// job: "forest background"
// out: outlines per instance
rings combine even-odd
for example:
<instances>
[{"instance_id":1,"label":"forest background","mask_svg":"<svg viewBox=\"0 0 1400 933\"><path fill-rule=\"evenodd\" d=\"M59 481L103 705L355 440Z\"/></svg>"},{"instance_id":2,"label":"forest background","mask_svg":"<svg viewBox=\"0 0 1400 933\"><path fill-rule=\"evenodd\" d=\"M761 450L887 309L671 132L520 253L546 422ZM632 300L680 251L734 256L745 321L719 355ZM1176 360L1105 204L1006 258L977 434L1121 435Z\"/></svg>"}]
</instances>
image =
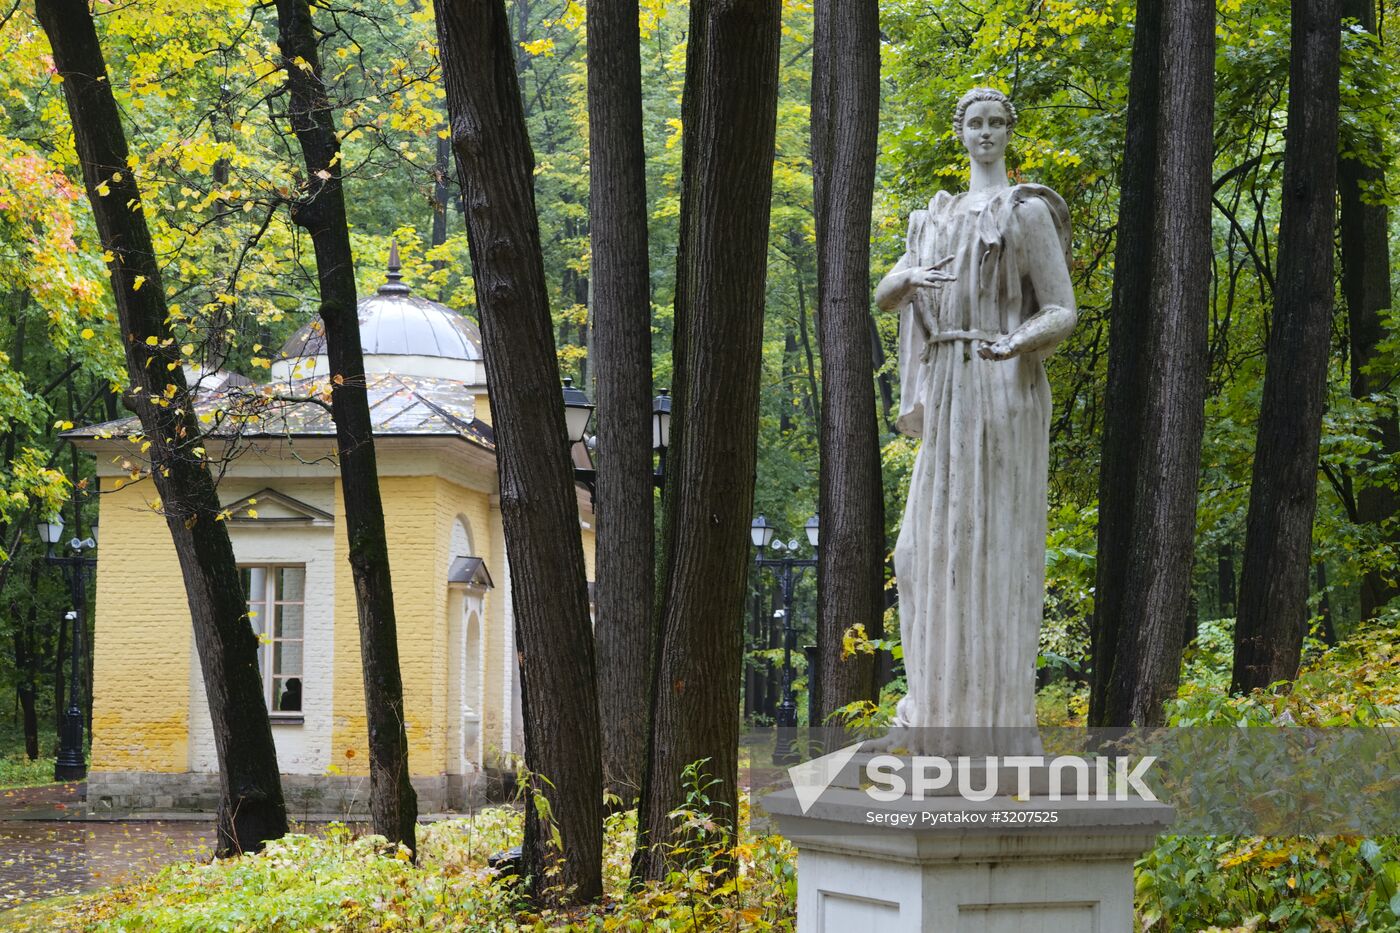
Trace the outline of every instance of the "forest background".
<instances>
[{"instance_id":1,"label":"forest background","mask_svg":"<svg viewBox=\"0 0 1400 933\"><path fill-rule=\"evenodd\" d=\"M1049 365L1054 398L1047 619L1041 643L1045 675L1078 679L1089 661L1102 423L1107 409L1108 322L1135 5L1128 3L936 3L890 0L882 3L881 130L873 228L872 284L902 253L906 217L937 190L966 184L966 159L950 129L954 101L971 84L1008 90L1020 115L1008 161L1014 178L1053 186L1072 208L1079 328ZM35 736L42 758L51 752L53 715L64 706L67 588L43 563L34 523L60 508L73 532L95 517L91 464L57 437L67 427L118 416L125 379L103 257L84 198L60 88L44 38L25 3L0 11L0 348L0 670L0 690L16 702L0 733ZM309 241L283 209L303 164L275 97L281 85L274 20L239 0L138 0L96 4L97 23L134 154L128 167L140 183L188 363L261 377L284 338L315 316L317 288ZM1216 632L1233 615L1273 300L1288 96L1289 6L1280 0L1218 4L1215 78L1213 238L1207 397L1193 575L1194 622ZM401 246L407 280L418 292L475 315L468 248L452 169L431 7L393 0L324 9L322 58L342 122L343 164L361 295L380 284L391 236ZM816 510L821 360L816 337L816 266L810 149L812 4L785 0L765 319L757 491L754 506L791 538ZM508 5L536 168L536 196L561 369L591 393L588 123L583 5L569 0L518 0ZM1387 308L1366 394L1353 393L1353 337L1343 301L1333 321L1314 544L1312 617L1318 643L1343 638L1363 617L1362 582L1397 572L1392 527L1361 520L1360 490L1396 487L1394 453L1373 427L1393 406L1397 351ZM655 388L669 386L681 166L680 121L687 29L686 3L643 0L642 57ZM1381 3L1374 37L1355 25L1343 33L1341 100L1342 152L1380 168L1394 155L1395 54ZM916 443L892 431L898 396L895 315L872 316L888 543L893 544ZM750 639L754 669L767 669L777 653L772 631ZM799 591L797 618L814 623L813 589ZM1388 203L1383 174L1376 173L1363 198ZM0 775L28 768L13 755Z\"/></svg>"}]
</instances>

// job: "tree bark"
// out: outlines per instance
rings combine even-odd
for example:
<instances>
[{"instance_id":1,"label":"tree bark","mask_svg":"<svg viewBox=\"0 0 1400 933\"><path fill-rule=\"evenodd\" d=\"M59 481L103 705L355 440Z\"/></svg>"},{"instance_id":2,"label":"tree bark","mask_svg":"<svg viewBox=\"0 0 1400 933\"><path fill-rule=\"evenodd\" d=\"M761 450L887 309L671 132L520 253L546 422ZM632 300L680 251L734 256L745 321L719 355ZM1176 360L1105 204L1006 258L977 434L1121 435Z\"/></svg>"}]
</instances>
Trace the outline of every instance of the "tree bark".
<instances>
[{"instance_id":1,"label":"tree bark","mask_svg":"<svg viewBox=\"0 0 1400 933\"><path fill-rule=\"evenodd\" d=\"M1211 244L1210 228L1214 41L1214 6L1202 0L1146 0L1138 6L1128 109L1112 310L1107 413L1101 463L1096 614L1093 626L1094 678L1089 722L1099 726L1161 723L1165 699L1174 694L1190 601L1197 487L1204 414Z\"/></svg>"},{"instance_id":2,"label":"tree bark","mask_svg":"<svg viewBox=\"0 0 1400 933\"><path fill-rule=\"evenodd\" d=\"M683 108L684 133L681 228L674 348L675 404L664 513L660 624L653 689L653 720L638 820L639 836L633 874L647 879L661 878L667 866L666 845L674 840L674 822L668 814L687 801L683 770L697 761L715 821L732 833L738 818L737 771L739 692L742 657L741 622L745 599L756 452L763 315L776 111L779 14L778 0L696 0L692 3Z\"/></svg>"},{"instance_id":3,"label":"tree bark","mask_svg":"<svg viewBox=\"0 0 1400 933\"><path fill-rule=\"evenodd\" d=\"M641 698L647 697L654 626L654 525L650 396L652 371L645 159L643 140L638 0L594 0L587 6L592 310L598 433L596 592L596 641L604 787L630 807L638 795L646 751L648 709Z\"/></svg>"},{"instance_id":4,"label":"tree bark","mask_svg":"<svg viewBox=\"0 0 1400 933\"><path fill-rule=\"evenodd\" d=\"M430 236L430 245L434 247L446 244L448 220L451 195L451 138L439 138L437 142L434 170L433 217ZM445 268L445 260L434 260L433 265L435 269Z\"/></svg>"},{"instance_id":5,"label":"tree bark","mask_svg":"<svg viewBox=\"0 0 1400 933\"><path fill-rule=\"evenodd\" d=\"M125 347L131 402L150 444L152 475L182 569L210 710L221 781L216 850L221 856L260 849L265 841L285 835L287 824L274 744L262 688L256 639L247 615L247 603L225 524L216 518L222 509L212 475L197 449L202 444L179 360L178 342L170 331L164 288L140 200L140 191L127 164L128 148L92 18L85 0L36 0L36 12L51 45L73 125L77 154L102 245L114 257L108 266ZM174 404L163 404L168 387Z\"/></svg>"},{"instance_id":6,"label":"tree bark","mask_svg":"<svg viewBox=\"0 0 1400 933\"><path fill-rule=\"evenodd\" d=\"M879 117L879 12L876 0L816 0L812 97L812 148L818 273L817 316L822 368L819 514L821 518L818 584L818 673L821 720L843 705L876 697L874 655L859 652L843 659L844 636L852 626L863 625L868 638L881 634L884 549L882 478L871 343L870 230Z\"/></svg>"},{"instance_id":7,"label":"tree bark","mask_svg":"<svg viewBox=\"0 0 1400 933\"><path fill-rule=\"evenodd\" d=\"M1385 166L1365 163L1356 157L1344 157L1339 161L1341 287L1348 314L1352 397L1363 400L1390 387L1389 377L1365 372L1379 346L1389 335L1380 315L1391 306L1388 207L1378 201L1385 184ZM1400 528L1387 527L1400 505L1400 493L1384 484L1362 482L1356 495L1357 517L1362 524L1376 526L1391 549L1400 549ZM1373 570L1366 573L1360 591L1360 619L1373 619L1379 609L1397 594L1396 568L1389 568L1389 575ZM1388 402L1374 423L1381 460L1400 455L1400 428L1393 402ZM1373 0L1343 0L1342 13L1374 36L1376 29L1376 12ZM1379 140L1369 138L1352 141L1351 147L1379 155L1384 151Z\"/></svg>"},{"instance_id":8,"label":"tree bark","mask_svg":"<svg viewBox=\"0 0 1400 933\"><path fill-rule=\"evenodd\" d=\"M17 599L10 602L12 623L15 627L14 636L14 652L17 683L17 695L21 708L26 757L35 761L40 755L37 709L37 692L40 670L40 652L38 648L38 603L37 598L40 570L43 565L40 558L30 560L27 607L22 614Z\"/></svg>"},{"instance_id":9,"label":"tree bark","mask_svg":"<svg viewBox=\"0 0 1400 933\"><path fill-rule=\"evenodd\" d=\"M536 779L531 787L548 801L548 818L538 806L527 806L523 866L537 897L558 901L586 902L601 896L602 788L596 672L576 496L572 478L533 192L533 157L525 125L505 8L501 0L442 0L435 10L455 150L460 176L498 448L501 509L509 561L522 686L526 764ZM563 851L551 849L551 826L559 831Z\"/></svg>"},{"instance_id":10,"label":"tree bark","mask_svg":"<svg viewBox=\"0 0 1400 933\"><path fill-rule=\"evenodd\" d=\"M302 150L307 176L306 186L292 206L292 219L312 236L320 295L319 313L325 328L325 344L331 376L331 400L343 494L349 563L356 596L368 731L371 818L374 832L416 851L417 796L411 784L390 564L362 352L353 261L343 189L341 155L332 106L323 83L312 16L308 0L277 0L278 31L292 128Z\"/></svg>"},{"instance_id":11,"label":"tree bark","mask_svg":"<svg viewBox=\"0 0 1400 933\"><path fill-rule=\"evenodd\" d=\"M1333 235L1336 217L1340 33L1340 0L1296 0L1291 7L1290 86L1274 311L1257 436L1237 615L1232 692L1245 692L1296 676L1307 609L1321 424L1326 397L1326 378L1333 307Z\"/></svg>"}]
</instances>

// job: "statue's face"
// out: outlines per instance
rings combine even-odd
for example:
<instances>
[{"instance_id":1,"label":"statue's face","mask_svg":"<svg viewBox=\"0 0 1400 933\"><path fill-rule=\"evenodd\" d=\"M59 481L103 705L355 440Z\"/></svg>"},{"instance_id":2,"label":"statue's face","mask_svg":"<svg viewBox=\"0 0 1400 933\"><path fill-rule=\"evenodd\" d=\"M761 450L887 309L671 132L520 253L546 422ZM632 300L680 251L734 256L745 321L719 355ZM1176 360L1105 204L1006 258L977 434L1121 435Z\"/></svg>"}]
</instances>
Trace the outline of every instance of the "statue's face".
<instances>
[{"instance_id":1,"label":"statue's face","mask_svg":"<svg viewBox=\"0 0 1400 933\"><path fill-rule=\"evenodd\" d=\"M964 112L962 141L972 159L978 162L990 164L1004 157L1009 137L1008 117L1004 106L998 101L978 101L969 105Z\"/></svg>"}]
</instances>

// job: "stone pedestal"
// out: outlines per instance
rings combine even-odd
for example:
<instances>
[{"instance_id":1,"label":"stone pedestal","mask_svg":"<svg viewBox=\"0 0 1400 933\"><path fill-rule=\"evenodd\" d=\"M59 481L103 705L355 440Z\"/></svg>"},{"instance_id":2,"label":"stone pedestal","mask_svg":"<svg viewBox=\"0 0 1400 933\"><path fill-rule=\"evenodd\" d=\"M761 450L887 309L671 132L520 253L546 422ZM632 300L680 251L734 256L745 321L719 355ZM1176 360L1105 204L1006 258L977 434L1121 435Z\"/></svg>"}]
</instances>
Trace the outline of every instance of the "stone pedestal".
<instances>
[{"instance_id":1,"label":"stone pedestal","mask_svg":"<svg viewBox=\"0 0 1400 933\"><path fill-rule=\"evenodd\" d=\"M1171 821L1171 807L1139 799L1103 801L1052 800L1041 795L1018 801L1006 795L975 803L952 795L881 803L855 787L834 786L824 792L805 814L792 788L766 796L761 805L777 819L779 831L798 847L798 933L918 933L1130 933L1133 929L1133 865ZM1007 822L1006 813L1055 813L1054 822ZM874 819L902 821L893 827Z\"/></svg>"}]
</instances>

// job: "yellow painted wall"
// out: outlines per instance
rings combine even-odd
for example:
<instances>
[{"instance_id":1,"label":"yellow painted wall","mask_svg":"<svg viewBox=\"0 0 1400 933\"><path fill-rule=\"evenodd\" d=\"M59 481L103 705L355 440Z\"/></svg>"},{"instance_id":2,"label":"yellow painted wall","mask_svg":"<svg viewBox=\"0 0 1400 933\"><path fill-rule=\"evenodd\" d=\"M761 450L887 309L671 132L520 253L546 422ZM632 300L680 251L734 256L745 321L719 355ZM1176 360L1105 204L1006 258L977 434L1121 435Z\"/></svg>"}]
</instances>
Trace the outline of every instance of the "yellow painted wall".
<instances>
[{"instance_id":1,"label":"yellow painted wall","mask_svg":"<svg viewBox=\"0 0 1400 933\"><path fill-rule=\"evenodd\" d=\"M442 481L431 476L381 477L380 484L388 539L394 592L401 674L404 685L406 730L408 735L411 774L419 775L441 774L445 753L446 629L446 581L449 526L440 521ZM366 720L355 591L348 561L348 542L345 534L343 490L336 482L336 565L334 675L334 717L331 760L346 773L366 773L368 760Z\"/></svg>"},{"instance_id":2,"label":"yellow painted wall","mask_svg":"<svg viewBox=\"0 0 1400 933\"><path fill-rule=\"evenodd\" d=\"M585 576L588 581L596 581L596 563L595 559L596 533L591 529L582 529L582 541L585 564Z\"/></svg>"},{"instance_id":3,"label":"yellow painted wall","mask_svg":"<svg viewBox=\"0 0 1400 933\"><path fill-rule=\"evenodd\" d=\"M150 482L131 484L117 491L114 478L102 479L100 506L101 548L96 573L92 771L182 772L188 769L190 685L192 670L192 629L183 578L165 520L147 504L156 494Z\"/></svg>"},{"instance_id":4,"label":"yellow painted wall","mask_svg":"<svg viewBox=\"0 0 1400 933\"><path fill-rule=\"evenodd\" d=\"M112 479L106 479L101 500L102 556L97 572L93 771L182 771L189 768L189 716L191 676L199 676L192 655L192 634L183 581L164 520L146 505L155 490L148 484L136 484L115 492ZM501 747L505 726L501 713L511 707L506 681L501 589L508 578L504 553L500 553L499 514L487 494L430 475L382 477L380 481L390 548L412 774L442 774L447 743L447 569L452 558L450 542L458 514L468 518L475 555L484 558L498 589L487 594L484 620L483 727L486 749ZM368 752L355 591L349 569L342 488L336 480L334 505L335 619L330 764L344 773L367 774ZM586 529L583 540L589 579L594 573L594 534Z\"/></svg>"},{"instance_id":5,"label":"yellow painted wall","mask_svg":"<svg viewBox=\"0 0 1400 933\"><path fill-rule=\"evenodd\" d=\"M503 584L504 564L495 548L489 495L443 479L439 486L440 496L439 501L440 541L445 548L450 542L459 516L466 519L470 534L472 555L485 559L487 571L498 588ZM499 744L502 680L499 674L500 640L494 626L499 624L497 606L501 598L495 591L485 594L481 625L483 658L481 716L486 749ZM458 555L444 549L442 558L448 563ZM448 672L447 660L444 654L442 670L444 682ZM447 619L447 607L444 599L443 619ZM442 715L447 716L445 701Z\"/></svg>"}]
</instances>

